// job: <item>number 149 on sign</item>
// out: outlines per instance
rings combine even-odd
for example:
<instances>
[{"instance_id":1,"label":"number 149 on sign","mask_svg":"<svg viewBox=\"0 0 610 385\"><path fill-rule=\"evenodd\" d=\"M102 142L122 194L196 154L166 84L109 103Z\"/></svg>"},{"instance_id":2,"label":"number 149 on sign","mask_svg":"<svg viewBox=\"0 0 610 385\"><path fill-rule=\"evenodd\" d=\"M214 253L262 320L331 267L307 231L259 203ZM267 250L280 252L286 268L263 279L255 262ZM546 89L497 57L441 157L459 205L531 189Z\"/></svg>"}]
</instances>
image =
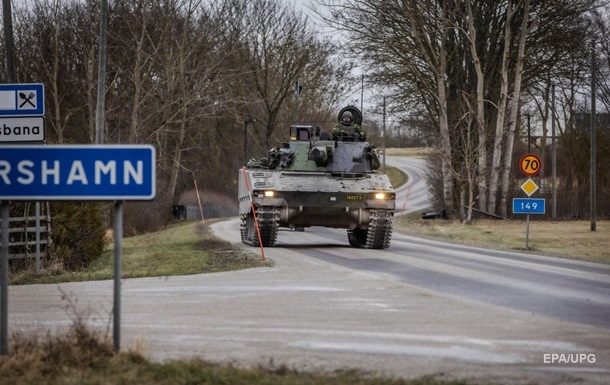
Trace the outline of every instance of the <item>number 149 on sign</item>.
<instances>
[{"instance_id":1,"label":"number 149 on sign","mask_svg":"<svg viewBox=\"0 0 610 385\"><path fill-rule=\"evenodd\" d=\"M513 214L545 214L545 199L527 198L513 198Z\"/></svg>"}]
</instances>

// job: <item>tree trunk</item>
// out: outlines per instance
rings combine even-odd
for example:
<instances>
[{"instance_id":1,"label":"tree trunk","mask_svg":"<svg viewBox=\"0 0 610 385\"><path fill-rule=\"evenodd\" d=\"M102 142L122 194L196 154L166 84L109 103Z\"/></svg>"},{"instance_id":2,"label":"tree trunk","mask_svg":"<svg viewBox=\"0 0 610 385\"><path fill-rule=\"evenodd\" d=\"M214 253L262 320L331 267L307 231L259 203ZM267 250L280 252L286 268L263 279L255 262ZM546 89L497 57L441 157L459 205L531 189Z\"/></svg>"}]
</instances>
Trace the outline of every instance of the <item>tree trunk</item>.
<instances>
[{"instance_id":1,"label":"tree trunk","mask_svg":"<svg viewBox=\"0 0 610 385\"><path fill-rule=\"evenodd\" d=\"M443 189L443 198L446 209L453 209L453 178L451 162L451 143L449 133L449 127L447 113L447 99L444 78L442 75L438 80L439 104L439 119L441 142L441 146Z\"/></svg>"},{"instance_id":2,"label":"tree trunk","mask_svg":"<svg viewBox=\"0 0 610 385\"><path fill-rule=\"evenodd\" d=\"M502 155L505 116L506 112L508 87L508 63L511 37L512 35L511 24L514 13L513 10L512 1L509 0L507 6L507 13L504 38L504 47L501 70L501 86L500 99L498 103L498 110L493 148L492 163L489 186L488 212L496 215L496 197L498 188Z\"/></svg>"},{"instance_id":3,"label":"tree trunk","mask_svg":"<svg viewBox=\"0 0 610 385\"><path fill-rule=\"evenodd\" d=\"M436 81L436 85L440 139L441 145L440 151L441 155L441 169L443 184L443 200L445 207L450 210L454 210L453 195L453 178L451 157L452 153L449 131L449 127L447 101L447 85L446 81L447 59L446 45L447 35L449 28L446 16L447 12L446 8L447 4L443 2L443 27L439 38L438 47L433 46L434 42L429 40L427 36L422 37L420 21L413 13L409 13L409 20L414 34L413 38L423 57L433 73ZM418 8L413 3L413 9Z\"/></svg>"},{"instance_id":4,"label":"tree trunk","mask_svg":"<svg viewBox=\"0 0 610 385\"><path fill-rule=\"evenodd\" d=\"M185 108L182 113L182 117L179 130L174 149L173 162L171 165L170 181L168 189L169 190L172 203L175 203L175 196L177 183L179 174L180 174L181 164L182 147L183 147L186 130L187 113L187 109Z\"/></svg>"},{"instance_id":5,"label":"tree trunk","mask_svg":"<svg viewBox=\"0 0 610 385\"><path fill-rule=\"evenodd\" d=\"M487 185L487 131L485 125L485 98L484 89L485 83L484 76L479 55L476 50L477 37L474 22L474 17L471 5L471 1L467 1L468 19L468 33L470 49L477 76L476 97L476 120L478 135L477 153L478 155L478 192L479 196L478 205L480 210L485 210L487 203L486 195ZM472 213L472 207L470 207L468 212Z\"/></svg>"},{"instance_id":6,"label":"tree trunk","mask_svg":"<svg viewBox=\"0 0 610 385\"><path fill-rule=\"evenodd\" d=\"M55 115L54 123L58 144L63 144L64 140L63 134L64 132L64 128L62 122L60 104L61 100L59 88L59 68L60 64L59 61L60 39L60 26L56 19L53 38L53 52L52 81L51 87L53 96L53 104ZM56 2L54 12L54 17L59 17L59 9L62 2Z\"/></svg>"},{"instance_id":7,"label":"tree trunk","mask_svg":"<svg viewBox=\"0 0 610 385\"><path fill-rule=\"evenodd\" d=\"M504 159L503 171L500 196L501 195L500 203L501 215L506 218L508 209L507 204L509 181L511 171L513 147L519 112L521 91L522 77L524 62L526 39L530 26L528 26L528 18L530 7L530 0L525 0L524 5L524 13L518 50L517 61L515 71L515 76L513 92L511 98L510 125L507 136L507 147Z\"/></svg>"},{"instance_id":8,"label":"tree trunk","mask_svg":"<svg viewBox=\"0 0 610 385\"><path fill-rule=\"evenodd\" d=\"M137 142L138 136L139 118L140 104L142 92L142 58L144 53L143 50L143 43L146 33L146 23L144 22L142 28L141 35L137 43L135 55L135 59L133 75L134 90L133 93L133 104L131 114L130 130L128 143L132 144Z\"/></svg>"}]
</instances>

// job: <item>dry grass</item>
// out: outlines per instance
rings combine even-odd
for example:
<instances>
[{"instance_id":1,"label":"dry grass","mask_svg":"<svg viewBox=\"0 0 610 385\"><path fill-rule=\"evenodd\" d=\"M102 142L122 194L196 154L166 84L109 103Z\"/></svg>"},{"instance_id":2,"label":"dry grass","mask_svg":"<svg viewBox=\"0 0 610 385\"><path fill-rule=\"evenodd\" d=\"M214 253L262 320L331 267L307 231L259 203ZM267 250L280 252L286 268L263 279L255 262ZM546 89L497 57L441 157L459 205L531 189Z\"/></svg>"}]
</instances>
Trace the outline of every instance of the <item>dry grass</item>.
<instances>
[{"instance_id":1,"label":"dry grass","mask_svg":"<svg viewBox=\"0 0 610 385\"><path fill-rule=\"evenodd\" d=\"M391 156L402 156L417 157L421 157L430 154L432 150L431 148L411 147L407 148L385 148L386 155Z\"/></svg>"},{"instance_id":2,"label":"dry grass","mask_svg":"<svg viewBox=\"0 0 610 385\"><path fill-rule=\"evenodd\" d=\"M590 221L538 221L530 220L528 245L527 252L602 263L610 264L610 221L596 221L596 231L590 231L591 225ZM474 221L472 225L463 224L456 220L426 220L410 218L397 218L395 222L397 229L402 232L436 238L456 243L512 251L526 251L526 220L495 220L481 219Z\"/></svg>"}]
</instances>

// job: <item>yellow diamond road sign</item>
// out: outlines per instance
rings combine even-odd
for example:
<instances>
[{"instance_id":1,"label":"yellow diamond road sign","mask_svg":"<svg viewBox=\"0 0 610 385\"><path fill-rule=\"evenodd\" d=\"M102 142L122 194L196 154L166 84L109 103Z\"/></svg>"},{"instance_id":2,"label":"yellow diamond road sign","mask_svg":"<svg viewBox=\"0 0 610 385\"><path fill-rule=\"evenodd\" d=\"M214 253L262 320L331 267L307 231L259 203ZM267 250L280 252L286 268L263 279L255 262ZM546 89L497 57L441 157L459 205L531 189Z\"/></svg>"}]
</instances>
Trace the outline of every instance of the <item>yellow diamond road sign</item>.
<instances>
[{"instance_id":1,"label":"yellow diamond road sign","mask_svg":"<svg viewBox=\"0 0 610 385\"><path fill-rule=\"evenodd\" d=\"M525 182L521 185L521 189L528 195L528 197L538 190L539 187L538 187L534 181L530 178Z\"/></svg>"}]
</instances>

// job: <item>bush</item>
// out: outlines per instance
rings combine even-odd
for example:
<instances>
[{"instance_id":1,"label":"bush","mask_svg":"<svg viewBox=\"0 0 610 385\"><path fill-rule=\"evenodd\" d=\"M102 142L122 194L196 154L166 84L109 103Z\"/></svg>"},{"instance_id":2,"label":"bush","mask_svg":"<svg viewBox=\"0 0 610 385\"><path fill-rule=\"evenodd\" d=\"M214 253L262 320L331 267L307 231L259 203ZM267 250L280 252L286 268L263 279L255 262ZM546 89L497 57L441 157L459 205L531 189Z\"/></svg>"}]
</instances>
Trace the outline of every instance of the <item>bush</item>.
<instances>
[{"instance_id":1,"label":"bush","mask_svg":"<svg viewBox=\"0 0 610 385\"><path fill-rule=\"evenodd\" d=\"M151 202L125 202L123 216L123 233L124 237L128 237L157 231L162 228L171 221L171 205L167 204L167 200L157 199Z\"/></svg>"},{"instance_id":2,"label":"bush","mask_svg":"<svg viewBox=\"0 0 610 385\"><path fill-rule=\"evenodd\" d=\"M73 270L87 266L89 262L97 258L102 254L105 244L106 225L104 218L104 204L96 202L52 202L51 207L52 238L54 245L54 254L64 264L67 269Z\"/></svg>"}]
</instances>

